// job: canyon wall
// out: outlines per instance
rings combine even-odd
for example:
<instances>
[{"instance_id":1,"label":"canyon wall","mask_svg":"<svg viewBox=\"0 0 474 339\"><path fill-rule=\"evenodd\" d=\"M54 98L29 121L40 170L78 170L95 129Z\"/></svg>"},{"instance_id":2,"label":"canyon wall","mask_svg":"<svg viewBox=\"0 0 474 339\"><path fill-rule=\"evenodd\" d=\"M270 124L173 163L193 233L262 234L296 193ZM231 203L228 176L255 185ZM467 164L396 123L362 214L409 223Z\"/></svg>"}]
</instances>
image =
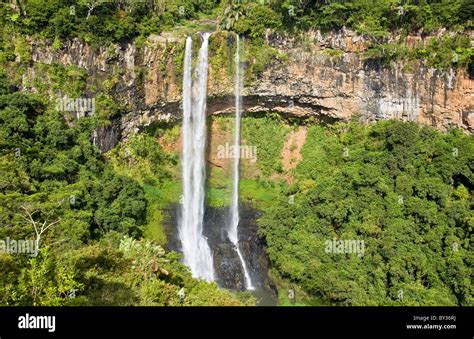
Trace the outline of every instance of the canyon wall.
<instances>
[{"instance_id":1,"label":"canyon wall","mask_svg":"<svg viewBox=\"0 0 474 339\"><path fill-rule=\"evenodd\" d=\"M414 121L444 130L456 125L470 133L474 128L474 82L464 70L439 71L425 66L422 61L409 64L397 63L388 66L378 62L364 59L363 55L368 43L364 38L349 31L345 31L322 34L317 31L296 37L272 35L266 37L267 42L275 52L265 63L264 69L257 74L247 74L243 100L244 109L247 114L262 112L278 112L285 116L305 118L313 116L319 121L328 122L350 119L355 116L364 121L393 118ZM96 91L104 88L124 106L124 113L98 132L99 146L104 151L112 147L118 140L143 127L155 123L179 121L181 113L180 108L184 38L168 34L150 36L144 44L139 45L132 43L102 47L95 49L77 40L69 41L55 51L49 43L31 41L31 62L23 77L24 81L23 90L35 91L31 79L39 76L36 67L41 64L75 65L85 70L89 76L85 96L94 96ZM225 32L213 33L210 42L209 97L208 114L224 114L233 112L233 36ZM251 54L246 59L248 69L255 61ZM195 48L199 47L199 36L195 35ZM419 41L421 37L412 37L408 42Z\"/></svg>"}]
</instances>

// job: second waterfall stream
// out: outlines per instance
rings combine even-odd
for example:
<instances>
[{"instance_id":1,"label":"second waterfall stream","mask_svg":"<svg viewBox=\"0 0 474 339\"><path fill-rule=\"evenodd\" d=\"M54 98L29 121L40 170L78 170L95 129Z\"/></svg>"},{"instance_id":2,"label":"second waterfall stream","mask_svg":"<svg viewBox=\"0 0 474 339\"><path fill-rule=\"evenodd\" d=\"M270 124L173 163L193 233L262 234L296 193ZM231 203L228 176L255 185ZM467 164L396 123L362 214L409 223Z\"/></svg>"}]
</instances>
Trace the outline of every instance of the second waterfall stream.
<instances>
[{"instance_id":1,"label":"second waterfall stream","mask_svg":"<svg viewBox=\"0 0 474 339\"><path fill-rule=\"evenodd\" d=\"M240 39L237 34L236 39L235 68L235 116L234 139L234 145L233 149L234 153L233 174L233 186L231 207L230 214L230 226L228 232L229 239L234 245L239 258L242 265L245 278L245 285L248 290L252 290L253 286L251 280L248 270L240 249L238 237L238 227L240 219L239 212L239 175L240 153L240 126L241 122L242 100L241 94L242 88L242 69L240 59Z\"/></svg>"}]
</instances>

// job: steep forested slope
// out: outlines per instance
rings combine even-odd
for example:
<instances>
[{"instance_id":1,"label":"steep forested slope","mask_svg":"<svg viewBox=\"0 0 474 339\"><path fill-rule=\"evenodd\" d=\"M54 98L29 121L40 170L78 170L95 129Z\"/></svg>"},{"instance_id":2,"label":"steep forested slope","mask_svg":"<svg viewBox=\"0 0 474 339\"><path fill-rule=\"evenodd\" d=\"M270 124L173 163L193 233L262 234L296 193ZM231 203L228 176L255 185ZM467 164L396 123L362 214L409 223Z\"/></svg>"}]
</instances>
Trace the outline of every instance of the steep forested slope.
<instances>
[{"instance_id":1,"label":"steep forested slope","mask_svg":"<svg viewBox=\"0 0 474 339\"><path fill-rule=\"evenodd\" d=\"M473 289L471 280L473 255L472 250L473 206L472 193L473 185L474 145L472 136L466 136L458 131L442 134L430 128L421 128L415 124L390 121L366 127L356 123L340 124L325 128L314 126L309 128L306 143L302 150L302 160L295 172L296 181L260 221L262 234L267 238L269 254L279 274L300 285L309 299L316 304L361 305L472 305ZM327 241L363 240L363 251L349 252L328 251ZM304 300L305 293L299 297Z\"/></svg>"},{"instance_id":2,"label":"steep forested slope","mask_svg":"<svg viewBox=\"0 0 474 339\"><path fill-rule=\"evenodd\" d=\"M242 302L228 292L219 290L217 286L193 279L187 268L179 262L179 254L165 252L160 246L149 240L139 240L146 231L147 201L142 186L131 178L116 173L106 162L92 143L92 131L97 122L93 117L83 118L69 126L62 114L48 107L42 96L17 92L2 75L0 86L0 198L0 236L3 245L0 254L0 304L6 305L239 305L252 302L246 295ZM9 239L16 241L22 239L37 242L33 253L19 253L12 247L4 248ZM159 145L155 143L154 153L159 154ZM184 294L177 293L183 288Z\"/></svg>"}]
</instances>

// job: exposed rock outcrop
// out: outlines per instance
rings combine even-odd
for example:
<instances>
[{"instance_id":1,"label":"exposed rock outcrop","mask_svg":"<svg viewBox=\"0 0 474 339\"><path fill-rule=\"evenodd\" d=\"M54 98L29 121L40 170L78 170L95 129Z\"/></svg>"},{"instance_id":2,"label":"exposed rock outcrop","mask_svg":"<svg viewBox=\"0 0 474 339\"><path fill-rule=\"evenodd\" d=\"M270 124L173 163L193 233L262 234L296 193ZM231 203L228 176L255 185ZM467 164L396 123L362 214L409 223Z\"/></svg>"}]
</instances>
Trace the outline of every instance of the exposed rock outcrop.
<instances>
[{"instance_id":1,"label":"exposed rock outcrop","mask_svg":"<svg viewBox=\"0 0 474 339\"><path fill-rule=\"evenodd\" d=\"M404 65L400 63L388 67L379 63L365 61L357 51L363 48L360 41L353 37L347 37L339 47L346 51L338 57L325 56L324 50L317 50L327 45L324 39L322 43L311 44L316 48L307 49L301 46L290 46L285 50L291 62L281 67L267 69L257 85L249 88L249 94L267 97L283 96L282 104L275 109L299 115L319 114L338 119L348 119L355 115L359 115L366 121L381 119L402 119L432 125L440 129L446 129L452 126L458 126L470 131L474 128L474 83L464 71L441 72L427 67L418 62L410 72L404 71Z\"/></svg>"},{"instance_id":2,"label":"exposed rock outcrop","mask_svg":"<svg viewBox=\"0 0 474 339\"><path fill-rule=\"evenodd\" d=\"M247 81L243 99L245 112L275 111L285 115L303 117L314 116L323 121L347 120L356 115L365 121L394 118L419 122L444 130L452 126L458 126L469 132L474 129L474 82L463 70L443 72L424 66L422 62L416 63L408 72L401 63L389 67L365 60L360 53L367 48L367 41L362 37L346 30L327 34L316 32L307 33L304 37L268 36L267 42L285 56L284 60L276 58L270 60L264 72L251 81ZM30 42L32 64L27 74L34 77L34 67L36 63L75 65L85 69L97 88L102 88L105 81L112 83L111 93L123 104L127 112L108 128L99 133L101 149L106 151L119 139L151 123L175 121L180 119L181 75L184 38L169 35L151 36L143 46L132 44L114 45L96 50L78 40L67 41L60 50L54 50L50 45ZM228 62L212 62L222 44L227 44L230 52L233 38L227 33L215 33L210 40L209 99L208 114L223 114L233 112L232 53L228 53ZM421 37L408 37L407 44L419 44ZM24 84L25 91L35 89ZM329 53L336 48L338 53Z\"/></svg>"},{"instance_id":3,"label":"exposed rock outcrop","mask_svg":"<svg viewBox=\"0 0 474 339\"><path fill-rule=\"evenodd\" d=\"M207 206L205 213L204 221L203 232L206 237L212 252L216 277L216 282L222 287L234 290L245 290L245 279L242 266L239 258L234 246L228 238L227 233L227 229L229 220L228 216L229 208L214 208ZM247 266L254 287L262 291L266 291L269 297L276 299L276 288L268 276L269 262L266 252L266 245L263 239L258 236L257 231L258 228L256 220L262 214L247 204L241 204L240 209L239 238L239 246ZM175 226L178 222L179 205L174 205L169 208L168 212L170 219L165 224L168 241L167 250L180 251L181 246L178 234Z\"/></svg>"}]
</instances>

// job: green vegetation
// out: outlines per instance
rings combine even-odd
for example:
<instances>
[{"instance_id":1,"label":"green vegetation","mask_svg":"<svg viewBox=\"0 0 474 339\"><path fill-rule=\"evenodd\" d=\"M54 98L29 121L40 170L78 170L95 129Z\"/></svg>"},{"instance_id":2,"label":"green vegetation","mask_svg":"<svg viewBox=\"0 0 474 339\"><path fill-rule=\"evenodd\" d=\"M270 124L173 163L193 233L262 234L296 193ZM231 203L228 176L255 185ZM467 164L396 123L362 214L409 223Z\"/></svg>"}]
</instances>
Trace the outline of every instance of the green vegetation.
<instances>
[{"instance_id":1,"label":"green vegetation","mask_svg":"<svg viewBox=\"0 0 474 339\"><path fill-rule=\"evenodd\" d=\"M81 118L67 124L64 116L53 108L44 96L17 92L2 73L0 79L0 221L0 239L22 239L31 241L30 251L38 249L37 256L1 250L0 305L42 305L46 306L75 305L250 305L255 301L247 295L234 295L211 284L192 278L188 268L179 262L180 256L174 252L166 253L159 245L166 241L161 225L163 218L161 208L178 199L180 187L171 181L176 159L161 150L155 139L145 134L137 134L110 152L107 163L91 142L92 132L99 122L94 116ZM178 295L181 289L186 293L183 299Z\"/></svg>"},{"instance_id":2,"label":"green vegetation","mask_svg":"<svg viewBox=\"0 0 474 339\"><path fill-rule=\"evenodd\" d=\"M258 160L257 165L264 175L265 176L269 176L275 172L282 172L281 152L288 128L278 119L272 118L271 115L259 118L247 117L242 119L242 138L247 146L256 146ZM273 117L279 117L276 113Z\"/></svg>"},{"instance_id":3,"label":"green vegetation","mask_svg":"<svg viewBox=\"0 0 474 339\"><path fill-rule=\"evenodd\" d=\"M151 34L189 35L201 31L221 30L212 37L209 53L210 70L223 88L233 88L235 34L242 36L246 82L256 80L270 63L284 65L289 57L267 43L272 33L294 35L311 30L331 31L349 28L368 39L369 45L363 55L367 61L380 61L386 65L403 60L409 66L416 61L439 70L459 67L474 70L474 55L470 38L473 26L474 6L471 0L333 0L321 1L299 0L151 0L147 1L65 0L18 0L0 4L0 191L0 239L28 239L40 248L36 256L0 252L0 305L33 305L50 306L73 305L253 305L256 301L247 294L235 294L193 278L176 253L164 251L167 208L179 202L181 192L179 156L175 149L180 136L180 127L161 124L145 127L103 155L93 143L94 131L109 124L111 119L129 110L113 95L121 80L122 70L91 78L84 67L34 62L34 48L59 52L67 40L78 38L95 49L104 47L107 63L115 63L117 45L135 42L138 64ZM474 137L455 130L443 133L411 123L386 121L367 126L354 122L319 127L307 119L308 134L297 167L286 172L282 162L282 150L290 125L274 112L242 118L242 144L257 147L257 162L241 161L240 198L263 212L258 231L265 238L272 266L270 274L279 288L279 298L283 305L473 305L474 288L471 280L474 257L472 252ZM231 176L226 167L211 167L206 197L209 206L218 208L230 205ZM168 84L160 78L173 66L176 79L182 78L185 41L160 43L157 82L168 88ZM78 119L57 110L54 99L60 94L75 98L94 93L96 114ZM364 253L328 253L326 242L334 239L364 241ZM144 65L135 68L137 92L150 75ZM321 52L336 61L344 51L327 47ZM407 44L410 34L420 38L419 43ZM219 119L223 131L229 118ZM215 139L228 137L228 129ZM290 289L296 298L287 296Z\"/></svg>"},{"instance_id":4,"label":"green vegetation","mask_svg":"<svg viewBox=\"0 0 474 339\"><path fill-rule=\"evenodd\" d=\"M366 59L373 59L380 60L386 64L388 64L393 61L397 61L401 60L408 61L420 60L424 61L427 66L441 70L445 70L454 67L473 68L474 53L468 36L459 34L452 36L445 36L441 38L430 38L426 46L421 45L413 48L407 47L403 42L382 44L375 44L365 52Z\"/></svg>"},{"instance_id":5,"label":"green vegetation","mask_svg":"<svg viewBox=\"0 0 474 339\"><path fill-rule=\"evenodd\" d=\"M264 210L272 205L275 200L282 192L282 188L283 184L281 183L263 179L263 178L255 180L245 179L246 178L240 180L240 196L242 201L249 202L253 205Z\"/></svg>"},{"instance_id":6,"label":"green vegetation","mask_svg":"<svg viewBox=\"0 0 474 339\"><path fill-rule=\"evenodd\" d=\"M64 255L54 255L46 248L42 250L40 255L29 260L23 268L13 267L11 257L2 255L0 259L0 266L10 275L10 279L4 277L0 289L2 293L1 305L69 306L92 305L101 306L110 305L128 306L132 305L147 306L200 306L221 305L232 306L253 305L254 299L246 295L236 296L226 291L218 289L216 285L203 282L192 278L187 268L179 262L177 253L167 253L159 246L150 241L142 240L138 241L127 237L120 240L118 246L112 244L114 237L109 237L101 243L85 246L78 249L69 251ZM12 274L18 274L19 278L14 279ZM180 297L180 289L185 293Z\"/></svg>"},{"instance_id":7,"label":"green vegetation","mask_svg":"<svg viewBox=\"0 0 474 339\"><path fill-rule=\"evenodd\" d=\"M474 7L470 0L439 0L435 1L389 0L357 0L345 1L341 0L319 1L282 0L270 1L263 0L259 1L229 0L226 5L223 14L222 27L226 29L232 29L243 34L247 34L252 37L260 37L266 29L276 30L283 28L287 31L299 31L317 28L325 31L341 29L345 27L353 29L360 33L376 38L387 36L391 31L399 31L405 34L421 31L426 34L442 27L455 30L472 29Z\"/></svg>"},{"instance_id":8,"label":"green vegetation","mask_svg":"<svg viewBox=\"0 0 474 339\"><path fill-rule=\"evenodd\" d=\"M263 37L270 32L297 32L319 29L323 31L338 30L347 27L373 40L367 56L387 61L397 58L413 58L427 60L427 65L442 69L454 66L474 68L468 33L473 28L474 6L470 0L376 0L331 0L327 1L291 0L231 0L215 1L211 0L123 1L115 2L103 0L53 0L46 2L39 0L21 0L11 5L5 4L0 5L0 24L6 39L1 44L0 60L11 60L14 55L20 63L26 64L30 61L28 45L23 35L38 36L51 40L54 51L61 48L61 40L77 37L95 47L136 39L138 45L142 44L150 34L158 34L169 31L179 35L190 34L200 31L216 31L216 24L222 30L231 30L248 38L255 66L250 72L255 75L262 71L262 67L276 56L278 52L263 44ZM411 51L406 50L403 39L410 34L430 35L444 28L456 33L454 37L444 34L432 39L429 44ZM388 43L386 38L393 32L400 37L400 41ZM14 49L6 48L13 43Z\"/></svg>"},{"instance_id":9,"label":"green vegetation","mask_svg":"<svg viewBox=\"0 0 474 339\"><path fill-rule=\"evenodd\" d=\"M158 34L165 30L170 30L177 25L191 19L196 19L203 15L210 14L215 6L215 2L211 0L189 1L183 0L161 1L123 1L117 2L102 0L52 0L45 2L41 0L16 1L14 6L2 3L0 16L2 21L2 26L7 26L24 34L32 35L39 33L50 39L57 37L62 39L77 37L94 45L103 44L109 42L121 42L140 36L147 36L151 34Z\"/></svg>"},{"instance_id":10,"label":"green vegetation","mask_svg":"<svg viewBox=\"0 0 474 339\"><path fill-rule=\"evenodd\" d=\"M267 30L273 30L271 31L279 30L282 26L282 19L281 14L277 13L267 6L250 2L246 6L244 15L240 19L236 21L232 27L236 33L248 36L253 39L261 39Z\"/></svg>"},{"instance_id":11,"label":"green vegetation","mask_svg":"<svg viewBox=\"0 0 474 339\"><path fill-rule=\"evenodd\" d=\"M296 169L296 181L265 213L259 224L261 235L267 239L269 255L278 275L302 289L309 298L308 304L353 305L473 305L473 286L471 281L473 253L471 236L474 218L472 198L474 149L473 137L456 130L443 134L427 127L420 127L413 123L385 121L367 127L356 123L340 123L327 127L313 126L309 128L307 140L302 150L303 159ZM335 238L341 240L364 240L364 254L327 252L327 242Z\"/></svg>"},{"instance_id":12,"label":"green vegetation","mask_svg":"<svg viewBox=\"0 0 474 339\"><path fill-rule=\"evenodd\" d=\"M472 14L473 8L469 0L440 0L436 1L384 0L319 1L279 0L272 1L270 7L276 12L282 15L284 25L290 29L303 30L317 27L323 30L341 29L343 26L354 29L363 34L368 34L375 37L386 35L389 31L400 30L407 33L422 30L427 33L442 27L453 29L462 28L472 28Z\"/></svg>"},{"instance_id":13,"label":"green vegetation","mask_svg":"<svg viewBox=\"0 0 474 339\"><path fill-rule=\"evenodd\" d=\"M316 28L327 30L339 29L347 27L375 37L382 37L390 31L398 30L407 33L421 30L426 34L442 27L455 30L473 27L474 8L470 0L439 0L435 1L391 0L355 0L349 1L335 0L325 1L277 0L273 1L261 0L233 0L217 1L209 0L125 1L115 2L103 0L51 0L46 2L39 0L23 0L14 2L13 6L6 4L1 5L1 14L2 26L8 26L24 34L42 34L49 39L78 37L90 43L118 42L174 29L177 26L191 26L196 25L192 20L207 18L212 19L220 18L220 27L226 30L232 30L259 39L266 30L306 30ZM209 27L197 24L196 28Z\"/></svg>"},{"instance_id":14,"label":"green vegetation","mask_svg":"<svg viewBox=\"0 0 474 339\"><path fill-rule=\"evenodd\" d=\"M280 194L285 183L280 180L269 178L274 174L282 172L281 151L289 127L279 119L277 114L265 116L257 117L251 116L243 118L241 123L242 147L255 147L256 152L254 160L244 157L240 160L240 187L239 192L241 200L261 209L269 207ZM215 166L209 166L209 176L207 194L207 203L213 207L225 207L230 205L232 190L232 170L230 165L233 159L229 159L227 164L223 168ZM225 140L223 136L234 123L234 119L229 117L213 117L217 122L219 133L213 136L213 144L222 145L230 140Z\"/></svg>"},{"instance_id":15,"label":"green vegetation","mask_svg":"<svg viewBox=\"0 0 474 339\"><path fill-rule=\"evenodd\" d=\"M472 243L471 236L474 218L472 197L474 140L457 129L444 134L431 128L395 121L380 121L368 127L357 122L339 123L325 127L309 124L306 141L301 152L302 160L291 174L294 178L293 184L279 181L277 175L281 169L280 153L289 127L279 117L245 117L242 121L242 135L246 145L257 145L258 160L254 168L243 160L240 196L242 201L251 203L264 213L259 222L260 233L266 240L272 266L271 275L278 288L281 305L472 305L473 287L469 277L472 272ZM341 240L364 240L364 253L360 256L356 253L339 254L326 252L326 241ZM212 188L209 195L224 206L229 193L228 175L219 169L219 174L210 181L210 186L227 185L224 189ZM224 120L219 128L226 129Z\"/></svg>"},{"instance_id":16,"label":"green vegetation","mask_svg":"<svg viewBox=\"0 0 474 339\"><path fill-rule=\"evenodd\" d=\"M162 245L166 244L166 237L164 231L163 224L164 220L163 209L170 204L179 202L180 188L179 183L174 180L180 176L177 172L177 155L169 154L163 151L156 139L145 133L132 135L128 140L122 142L108 153L110 165L114 168L115 172L135 180L141 185L144 191L144 196L148 204L148 210L146 224L144 230L145 237L153 240Z\"/></svg>"}]
</instances>

